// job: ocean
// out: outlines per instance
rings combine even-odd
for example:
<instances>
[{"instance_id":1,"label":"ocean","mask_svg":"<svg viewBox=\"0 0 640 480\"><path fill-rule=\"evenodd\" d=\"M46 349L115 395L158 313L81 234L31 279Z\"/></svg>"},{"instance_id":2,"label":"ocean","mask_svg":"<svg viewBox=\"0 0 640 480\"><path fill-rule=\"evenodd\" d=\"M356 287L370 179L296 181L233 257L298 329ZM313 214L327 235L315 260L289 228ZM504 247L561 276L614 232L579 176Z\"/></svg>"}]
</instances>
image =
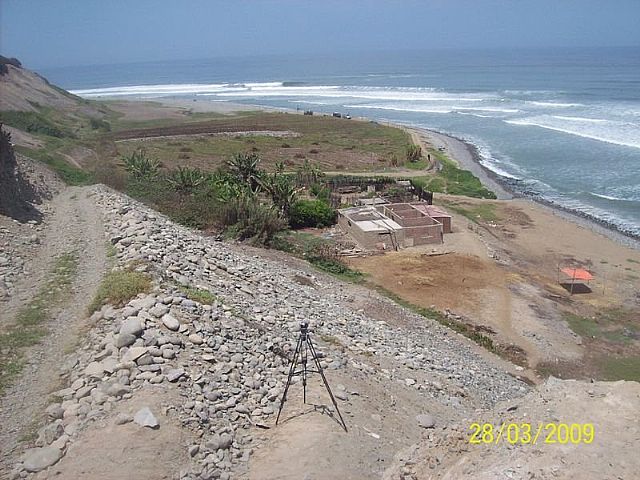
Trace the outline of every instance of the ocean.
<instances>
[{"instance_id":1,"label":"ocean","mask_svg":"<svg viewBox=\"0 0 640 480\"><path fill-rule=\"evenodd\" d=\"M517 192L586 215L632 236L640 236L640 47L621 48L518 50L456 50L370 53L304 56L271 56L54 68L41 71L49 80L85 98L141 98L184 97L198 101L224 101L327 113L337 112L429 129L455 136L476 146L483 164Z\"/></svg>"}]
</instances>

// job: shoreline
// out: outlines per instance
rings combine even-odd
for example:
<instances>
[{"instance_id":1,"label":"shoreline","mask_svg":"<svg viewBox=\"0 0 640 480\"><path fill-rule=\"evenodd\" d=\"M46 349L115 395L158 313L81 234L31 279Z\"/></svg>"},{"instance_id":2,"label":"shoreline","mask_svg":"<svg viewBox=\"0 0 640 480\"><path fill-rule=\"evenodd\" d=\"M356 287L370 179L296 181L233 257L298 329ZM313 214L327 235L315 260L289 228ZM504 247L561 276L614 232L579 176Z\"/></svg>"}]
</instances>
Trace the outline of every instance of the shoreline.
<instances>
[{"instance_id":1,"label":"shoreline","mask_svg":"<svg viewBox=\"0 0 640 480\"><path fill-rule=\"evenodd\" d=\"M430 129L386 121L382 122L368 117L358 117L354 120L374 121L405 130L412 136L416 135L419 139L436 147L444 147L447 155L463 169L467 170L477 177L484 186L496 194L497 200L504 201L519 199L528 201L579 226L600 234L619 244L635 249L640 251L640 237L620 230L616 225L588 214L567 208L538 196L528 195L514 188L514 181L510 181L482 164L480 154L476 145L457 137ZM304 112L291 109L222 101L205 101L188 98L180 98L174 97L149 99L128 97L125 101L138 102L142 101L153 102L172 108L180 108L194 112L205 112L229 114L245 111L257 110L271 112L275 111L299 114ZM115 100L103 98L99 101L112 102ZM117 98L116 102L123 100Z\"/></svg>"},{"instance_id":2,"label":"shoreline","mask_svg":"<svg viewBox=\"0 0 640 480\"><path fill-rule=\"evenodd\" d=\"M575 224L605 236L618 243L640 251L640 237L620 230L615 224L586 213L568 208L539 196L528 195L513 188L515 181L511 181L483 165L477 146L469 142L451 135L423 128L396 125L426 138L427 142L437 147L444 146L449 157L461 168L471 171L485 187L493 191L499 200L521 199L537 205Z\"/></svg>"},{"instance_id":3,"label":"shoreline","mask_svg":"<svg viewBox=\"0 0 640 480\"><path fill-rule=\"evenodd\" d=\"M516 196L512 190L500 182L497 174L483 166L480 161L480 156L476 146L463 140L450 135L427 129L414 127L406 127L393 123L390 125L399 126L410 132L415 132L418 136L427 137L422 139L437 148L444 147L444 153L462 169L467 170L474 174L484 186L495 193L498 200L510 200Z\"/></svg>"}]
</instances>

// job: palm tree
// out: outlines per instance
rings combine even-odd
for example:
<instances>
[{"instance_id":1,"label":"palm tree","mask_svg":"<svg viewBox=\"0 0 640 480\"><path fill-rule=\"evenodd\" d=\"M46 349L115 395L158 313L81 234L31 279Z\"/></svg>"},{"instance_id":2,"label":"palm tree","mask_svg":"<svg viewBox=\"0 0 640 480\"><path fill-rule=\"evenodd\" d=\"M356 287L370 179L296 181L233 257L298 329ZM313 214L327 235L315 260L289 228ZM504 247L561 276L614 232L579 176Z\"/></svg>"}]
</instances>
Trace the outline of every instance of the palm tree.
<instances>
[{"instance_id":1,"label":"palm tree","mask_svg":"<svg viewBox=\"0 0 640 480\"><path fill-rule=\"evenodd\" d=\"M258 166L261 160L257 154L253 153L238 153L226 162L232 175L238 179L241 183L248 184L254 192L258 185L259 177L259 171Z\"/></svg>"},{"instance_id":2,"label":"palm tree","mask_svg":"<svg viewBox=\"0 0 640 480\"><path fill-rule=\"evenodd\" d=\"M161 166L159 161L148 157L145 149L141 148L128 155L122 155L122 163L128 173L135 179L143 179L152 178L158 175L160 166Z\"/></svg>"},{"instance_id":3,"label":"palm tree","mask_svg":"<svg viewBox=\"0 0 640 480\"><path fill-rule=\"evenodd\" d=\"M273 204L277 207L282 215L286 218L288 218L290 209L297 199L299 190L295 187L289 177L277 172L271 175L267 175L260 181L261 185L271 196Z\"/></svg>"},{"instance_id":4,"label":"palm tree","mask_svg":"<svg viewBox=\"0 0 640 480\"><path fill-rule=\"evenodd\" d=\"M173 186L175 190L182 194L190 194L205 181L206 177L204 173L199 169L179 166L166 180Z\"/></svg>"}]
</instances>

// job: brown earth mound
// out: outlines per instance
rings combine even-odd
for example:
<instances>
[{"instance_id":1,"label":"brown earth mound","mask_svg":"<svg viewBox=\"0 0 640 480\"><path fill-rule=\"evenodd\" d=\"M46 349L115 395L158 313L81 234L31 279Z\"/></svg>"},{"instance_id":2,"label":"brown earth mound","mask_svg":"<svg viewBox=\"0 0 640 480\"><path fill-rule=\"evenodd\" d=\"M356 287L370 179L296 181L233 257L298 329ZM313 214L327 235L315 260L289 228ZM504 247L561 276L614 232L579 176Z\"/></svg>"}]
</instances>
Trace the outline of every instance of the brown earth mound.
<instances>
[{"instance_id":1,"label":"brown earth mound","mask_svg":"<svg viewBox=\"0 0 640 480\"><path fill-rule=\"evenodd\" d=\"M407 479L415 480L472 478L477 479L619 479L639 478L640 460L636 452L640 436L640 384L636 382L592 383L577 381L563 381L552 378L533 392L514 402L502 403L489 412L478 412L474 417L453 426L445 426L424 434L422 442L398 454L393 465L384 475L384 480ZM475 430L469 426L476 422L481 425L490 424L494 427L493 442L472 444L470 438ZM524 433L523 424L531 425L531 439ZM506 426L500 439L496 441L502 422ZM520 428L511 427L510 433L506 430L514 423ZM539 426L541 431L533 445Z\"/></svg>"}]
</instances>

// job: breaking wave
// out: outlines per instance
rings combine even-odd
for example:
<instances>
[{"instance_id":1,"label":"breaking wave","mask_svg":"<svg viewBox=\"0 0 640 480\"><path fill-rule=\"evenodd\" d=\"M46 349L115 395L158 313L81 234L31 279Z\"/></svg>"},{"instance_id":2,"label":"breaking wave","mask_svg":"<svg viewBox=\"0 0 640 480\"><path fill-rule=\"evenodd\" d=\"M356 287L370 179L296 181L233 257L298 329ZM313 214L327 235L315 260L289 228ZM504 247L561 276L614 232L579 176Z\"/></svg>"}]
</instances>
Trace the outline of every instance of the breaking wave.
<instances>
[{"instance_id":1,"label":"breaking wave","mask_svg":"<svg viewBox=\"0 0 640 480\"><path fill-rule=\"evenodd\" d=\"M547 115L536 116L517 119L504 120L506 123L519 126L534 126L542 128L613 144L635 148L640 148L640 125L634 123L599 119L575 117L567 117Z\"/></svg>"}]
</instances>

